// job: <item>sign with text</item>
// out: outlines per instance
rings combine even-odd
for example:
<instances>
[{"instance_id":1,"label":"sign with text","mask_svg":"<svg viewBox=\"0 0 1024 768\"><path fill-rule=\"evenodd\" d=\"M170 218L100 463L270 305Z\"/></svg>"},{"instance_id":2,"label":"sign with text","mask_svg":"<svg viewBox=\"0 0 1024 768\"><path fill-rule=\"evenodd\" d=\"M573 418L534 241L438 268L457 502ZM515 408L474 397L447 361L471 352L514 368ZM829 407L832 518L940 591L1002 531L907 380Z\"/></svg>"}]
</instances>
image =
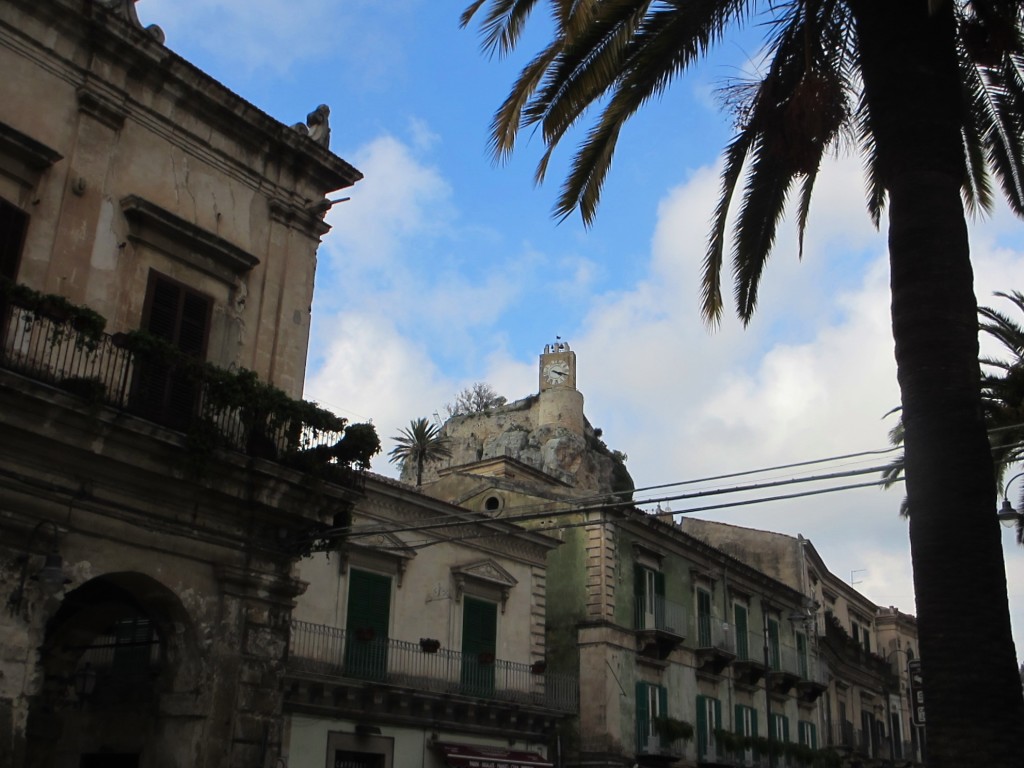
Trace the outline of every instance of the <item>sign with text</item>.
<instances>
[{"instance_id":1,"label":"sign with text","mask_svg":"<svg viewBox=\"0 0 1024 768\"><path fill-rule=\"evenodd\" d=\"M911 718L912 724L919 727L925 725L924 693L923 692L923 679L921 671L921 662L917 660L908 661L909 686L911 705Z\"/></svg>"}]
</instances>

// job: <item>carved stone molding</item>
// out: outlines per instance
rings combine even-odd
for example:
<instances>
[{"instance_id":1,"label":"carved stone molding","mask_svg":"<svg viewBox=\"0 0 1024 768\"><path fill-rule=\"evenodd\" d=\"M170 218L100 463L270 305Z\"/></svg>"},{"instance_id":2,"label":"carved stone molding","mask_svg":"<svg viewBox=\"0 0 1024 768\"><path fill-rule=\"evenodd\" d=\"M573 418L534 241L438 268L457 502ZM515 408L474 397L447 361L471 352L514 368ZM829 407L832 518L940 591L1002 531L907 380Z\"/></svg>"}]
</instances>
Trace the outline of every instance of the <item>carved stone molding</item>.
<instances>
[{"instance_id":1,"label":"carved stone molding","mask_svg":"<svg viewBox=\"0 0 1024 768\"><path fill-rule=\"evenodd\" d=\"M501 596L501 611L504 613L511 588L517 585L518 581L493 560L485 560L465 565L452 567L452 573L456 585L455 602L459 604L464 593L466 581L469 580L485 586L497 589Z\"/></svg>"},{"instance_id":2,"label":"carved stone molding","mask_svg":"<svg viewBox=\"0 0 1024 768\"><path fill-rule=\"evenodd\" d=\"M33 188L38 184L39 178L43 173L62 158L59 153L0 121L0 172L12 178L24 187Z\"/></svg>"},{"instance_id":3,"label":"carved stone molding","mask_svg":"<svg viewBox=\"0 0 1024 768\"><path fill-rule=\"evenodd\" d=\"M345 548L339 551L339 573L343 577L347 575L353 551L368 554L374 558L385 558L394 564L396 572L396 587L401 587L406 569L409 561L416 556L416 552L410 548L398 537L389 533L383 533L372 536L360 538L357 542L348 542Z\"/></svg>"},{"instance_id":4,"label":"carved stone molding","mask_svg":"<svg viewBox=\"0 0 1024 768\"><path fill-rule=\"evenodd\" d=\"M115 131L120 130L128 113L125 96L108 87L104 87L93 81L79 87L76 92L79 111L88 115Z\"/></svg>"},{"instance_id":5,"label":"carved stone molding","mask_svg":"<svg viewBox=\"0 0 1024 768\"><path fill-rule=\"evenodd\" d=\"M139 19L134 6L137 0L98 0L98 4L109 12L119 17L137 28L146 32L160 44L164 44L166 37L162 29L157 25L144 26Z\"/></svg>"},{"instance_id":6,"label":"carved stone molding","mask_svg":"<svg viewBox=\"0 0 1024 768\"><path fill-rule=\"evenodd\" d=\"M202 271L234 287L238 277L243 276L259 264L259 259L236 245L181 218L167 210L138 196L132 195L121 199L122 209L131 226L130 237L134 240L145 243Z\"/></svg>"}]
</instances>

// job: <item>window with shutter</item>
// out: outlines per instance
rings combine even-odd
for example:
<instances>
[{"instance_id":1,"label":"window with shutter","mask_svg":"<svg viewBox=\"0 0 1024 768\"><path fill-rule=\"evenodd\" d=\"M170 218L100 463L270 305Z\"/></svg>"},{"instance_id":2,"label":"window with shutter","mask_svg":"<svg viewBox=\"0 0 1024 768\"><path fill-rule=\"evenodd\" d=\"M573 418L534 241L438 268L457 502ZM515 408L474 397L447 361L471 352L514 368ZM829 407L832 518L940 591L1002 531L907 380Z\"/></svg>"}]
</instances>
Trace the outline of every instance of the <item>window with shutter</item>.
<instances>
[{"instance_id":1,"label":"window with shutter","mask_svg":"<svg viewBox=\"0 0 1024 768\"><path fill-rule=\"evenodd\" d=\"M769 653L769 662L772 670L781 670L780 639L780 635L779 624L777 620L769 618L767 623L768 629Z\"/></svg>"},{"instance_id":2,"label":"window with shutter","mask_svg":"<svg viewBox=\"0 0 1024 768\"><path fill-rule=\"evenodd\" d=\"M350 569L348 581L345 663L346 674L363 679L384 680L387 672L389 619L390 615L391 577L357 569Z\"/></svg>"},{"instance_id":3,"label":"window with shutter","mask_svg":"<svg viewBox=\"0 0 1024 768\"><path fill-rule=\"evenodd\" d=\"M743 661L750 660L749 647L748 620L748 614L747 607L737 602L734 606L734 616L736 640L736 651L738 660Z\"/></svg>"},{"instance_id":4,"label":"window with shutter","mask_svg":"<svg viewBox=\"0 0 1024 768\"><path fill-rule=\"evenodd\" d=\"M464 690L472 695L484 696L492 693L494 689L497 636L497 607L495 603L466 596L463 600L462 651L461 679Z\"/></svg>"},{"instance_id":5,"label":"window with shutter","mask_svg":"<svg viewBox=\"0 0 1024 768\"><path fill-rule=\"evenodd\" d=\"M28 222L28 215L13 205L0 198L0 276L13 281L17 277L21 254Z\"/></svg>"},{"instance_id":6,"label":"window with shutter","mask_svg":"<svg viewBox=\"0 0 1024 768\"><path fill-rule=\"evenodd\" d=\"M697 595L698 642L699 648L708 648L712 647L711 610L711 595L708 590L697 588Z\"/></svg>"},{"instance_id":7,"label":"window with shutter","mask_svg":"<svg viewBox=\"0 0 1024 768\"><path fill-rule=\"evenodd\" d=\"M13 282L17 278L23 244L28 222L28 215L0 198L0 277ZM0 294L0 343L5 338L7 326L7 306L2 294Z\"/></svg>"},{"instance_id":8,"label":"window with shutter","mask_svg":"<svg viewBox=\"0 0 1024 768\"><path fill-rule=\"evenodd\" d=\"M714 732L720 727L721 719L721 702L713 697L697 695L697 739L698 761L708 759L713 760L716 754Z\"/></svg>"},{"instance_id":9,"label":"window with shutter","mask_svg":"<svg viewBox=\"0 0 1024 768\"><path fill-rule=\"evenodd\" d=\"M211 298L175 281L151 270L144 310L142 327L151 334L164 340L188 356L205 360L212 305ZM136 362L135 377L132 390L132 407L140 415L175 429L186 429L195 415L200 399L199 384L189 378L178 368L164 361L139 357Z\"/></svg>"},{"instance_id":10,"label":"window with shutter","mask_svg":"<svg viewBox=\"0 0 1024 768\"><path fill-rule=\"evenodd\" d=\"M799 721L798 725L799 735L799 743L812 749L817 749L817 731L815 723L808 721Z\"/></svg>"}]
</instances>

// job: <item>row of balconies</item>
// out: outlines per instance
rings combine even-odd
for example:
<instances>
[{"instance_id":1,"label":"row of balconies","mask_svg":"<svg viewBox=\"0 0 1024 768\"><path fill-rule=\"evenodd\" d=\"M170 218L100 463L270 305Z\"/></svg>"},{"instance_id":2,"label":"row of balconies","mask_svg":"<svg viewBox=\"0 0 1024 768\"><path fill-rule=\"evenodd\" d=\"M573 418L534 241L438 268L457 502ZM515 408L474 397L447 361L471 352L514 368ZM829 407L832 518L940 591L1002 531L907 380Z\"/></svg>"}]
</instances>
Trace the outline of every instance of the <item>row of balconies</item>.
<instances>
[{"instance_id":1,"label":"row of balconies","mask_svg":"<svg viewBox=\"0 0 1024 768\"><path fill-rule=\"evenodd\" d=\"M826 746L847 753L856 754L863 758L891 761L895 760L918 761L914 743L897 738L891 739L880 730L874 732L856 728L851 721L837 721L829 724L826 734Z\"/></svg>"},{"instance_id":2,"label":"row of balconies","mask_svg":"<svg viewBox=\"0 0 1024 768\"><path fill-rule=\"evenodd\" d=\"M640 640L640 653L665 658L676 647L684 643L696 651L710 670L719 674L726 666L733 665L742 681L755 685L768 671L773 679L774 686L784 693L795 686L801 688L801 694L817 696L827 686L828 672L823 660L808 652L801 653L795 646L780 644L768 647L766 667L765 640L762 632L749 632L737 637L735 626L714 620L709 616L696 616L696 632L692 632L691 615L685 606L658 596L650 606L643 598L635 602L635 622Z\"/></svg>"},{"instance_id":3,"label":"row of balconies","mask_svg":"<svg viewBox=\"0 0 1024 768\"><path fill-rule=\"evenodd\" d=\"M578 678L573 675L549 672L543 660L529 664L498 659L492 653L468 654L442 647L437 640L425 639L414 642L375 636L368 632L349 632L340 628L292 620L287 665L289 673L361 681L420 690L535 706L570 713L578 712Z\"/></svg>"}]
</instances>

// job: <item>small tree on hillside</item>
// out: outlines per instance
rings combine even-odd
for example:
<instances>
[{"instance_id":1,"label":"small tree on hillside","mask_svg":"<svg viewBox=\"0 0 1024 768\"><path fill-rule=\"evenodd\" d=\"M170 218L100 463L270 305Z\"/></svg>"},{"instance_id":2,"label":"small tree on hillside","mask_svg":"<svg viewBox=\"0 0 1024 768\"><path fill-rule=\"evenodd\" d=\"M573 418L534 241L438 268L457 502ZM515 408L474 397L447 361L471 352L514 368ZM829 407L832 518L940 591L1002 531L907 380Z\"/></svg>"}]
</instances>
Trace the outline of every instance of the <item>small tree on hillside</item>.
<instances>
[{"instance_id":1,"label":"small tree on hillside","mask_svg":"<svg viewBox=\"0 0 1024 768\"><path fill-rule=\"evenodd\" d=\"M457 394L454 402L445 405L445 409L450 417L466 415L485 412L506 404L507 399L496 392L492 386L485 382L477 382Z\"/></svg>"}]
</instances>

